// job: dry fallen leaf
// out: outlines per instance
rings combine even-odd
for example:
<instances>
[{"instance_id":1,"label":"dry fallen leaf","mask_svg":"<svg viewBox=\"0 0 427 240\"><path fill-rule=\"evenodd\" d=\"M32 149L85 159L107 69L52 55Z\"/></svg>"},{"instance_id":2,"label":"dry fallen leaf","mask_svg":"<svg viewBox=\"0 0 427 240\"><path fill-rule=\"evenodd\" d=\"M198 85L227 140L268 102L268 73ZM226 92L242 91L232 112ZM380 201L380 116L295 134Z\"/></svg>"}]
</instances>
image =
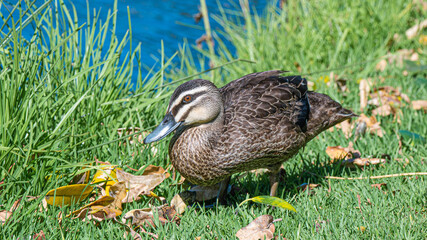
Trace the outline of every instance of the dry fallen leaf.
<instances>
[{"instance_id":1,"label":"dry fallen leaf","mask_svg":"<svg viewBox=\"0 0 427 240\"><path fill-rule=\"evenodd\" d=\"M343 165L350 168L354 168L357 167L362 168L366 166L373 165L382 164L380 163L385 163L386 161L385 159L375 158L352 158L354 159L349 159L342 161L341 165Z\"/></svg>"},{"instance_id":2,"label":"dry fallen leaf","mask_svg":"<svg viewBox=\"0 0 427 240\"><path fill-rule=\"evenodd\" d=\"M350 121L351 120L347 120L345 121L344 121L339 124L335 125L335 127L342 130L344 134L345 138L347 138L351 137L354 126Z\"/></svg>"},{"instance_id":3,"label":"dry fallen leaf","mask_svg":"<svg viewBox=\"0 0 427 240\"><path fill-rule=\"evenodd\" d=\"M94 206L90 207L83 210L74 218L78 218L84 220L82 221L89 220L95 220L99 222L105 220L114 218L120 215L121 215L122 211L117 209L113 209L108 207L98 206Z\"/></svg>"},{"instance_id":4,"label":"dry fallen leaf","mask_svg":"<svg viewBox=\"0 0 427 240\"><path fill-rule=\"evenodd\" d=\"M364 79L362 79L359 84L360 106L362 112L366 106L367 106L369 93L370 91L370 85L372 85L368 83L369 79L368 80ZM384 59L383 61L385 61Z\"/></svg>"},{"instance_id":5,"label":"dry fallen leaf","mask_svg":"<svg viewBox=\"0 0 427 240\"><path fill-rule=\"evenodd\" d=\"M417 61L419 60L419 56L417 52L416 52L412 49L401 49L394 53L390 53L386 55L388 63L390 64L394 64L399 67L402 67L404 62L404 60Z\"/></svg>"},{"instance_id":6,"label":"dry fallen leaf","mask_svg":"<svg viewBox=\"0 0 427 240\"><path fill-rule=\"evenodd\" d=\"M138 176L119 170L118 169L116 173L118 181L125 182L128 190L127 195L123 200L122 203L131 202L140 199L139 195L146 195L150 194L150 191L154 189L158 185L165 179L169 177L169 173L162 168L156 172L148 171L149 175L142 175Z\"/></svg>"},{"instance_id":7,"label":"dry fallen leaf","mask_svg":"<svg viewBox=\"0 0 427 240\"><path fill-rule=\"evenodd\" d=\"M158 219L161 224L164 225L167 223L173 222L178 225L180 224L180 219L179 215L174 208L166 205L155 208L135 209L128 212L123 216L122 221L124 224L129 219L131 220L130 224L134 226L140 226L145 228L150 227L156 228L155 219L154 221L155 216L158 216ZM157 214L152 213L156 212Z\"/></svg>"},{"instance_id":8,"label":"dry fallen leaf","mask_svg":"<svg viewBox=\"0 0 427 240\"><path fill-rule=\"evenodd\" d=\"M270 215L263 215L255 219L245 227L244 227L237 232L236 235L240 240L253 240L264 239L269 240L274 238L275 227L273 223L273 217Z\"/></svg>"},{"instance_id":9,"label":"dry fallen leaf","mask_svg":"<svg viewBox=\"0 0 427 240\"><path fill-rule=\"evenodd\" d=\"M361 123L365 123L368 131L371 134L375 134L381 137L383 137L384 133L383 129L381 128L380 123L376 120L375 116L368 117L364 114L361 114L358 119L358 122Z\"/></svg>"},{"instance_id":10,"label":"dry fallen leaf","mask_svg":"<svg viewBox=\"0 0 427 240\"><path fill-rule=\"evenodd\" d=\"M327 155L331 158L331 163L333 163L337 161L338 160L346 159L357 158L361 156L361 153L353 148L353 144L354 143L350 142L348 147L345 148L341 146L327 147L326 151Z\"/></svg>"},{"instance_id":11,"label":"dry fallen leaf","mask_svg":"<svg viewBox=\"0 0 427 240\"><path fill-rule=\"evenodd\" d=\"M327 147L326 150L327 155L333 160L331 161L341 160L345 158L346 158L349 153L346 151L345 151L343 147L339 146L336 146L332 147Z\"/></svg>"},{"instance_id":12,"label":"dry fallen leaf","mask_svg":"<svg viewBox=\"0 0 427 240\"><path fill-rule=\"evenodd\" d=\"M381 183L377 184L371 184L371 187L375 187L379 189L380 191L382 186L386 186L388 184L384 183Z\"/></svg>"},{"instance_id":13,"label":"dry fallen leaf","mask_svg":"<svg viewBox=\"0 0 427 240\"><path fill-rule=\"evenodd\" d=\"M378 107L380 106L389 105L393 107L394 108L401 107L403 104L402 100L403 100L408 103L410 103L410 99L407 95L402 93L397 89L393 87L389 86L382 86L384 87L380 87L373 89L369 95L370 100L368 102L369 105L373 105Z\"/></svg>"},{"instance_id":14,"label":"dry fallen leaf","mask_svg":"<svg viewBox=\"0 0 427 240\"><path fill-rule=\"evenodd\" d=\"M111 186L118 182L116 174L117 169L118 170L122 170L122 168L109 164L101 164L101 165L95 174L91 183L96 184L101 187L101 186L105 186L105 193L108 195L109 190Z\"/></svg>"},{"instance_id":15,"label":"dry fallen leaf","mask_svg":"<svg viewBox=\"0 0 427 240\"><path fill-rule=\"evenodd\" d=\"M379 107L373 110L372 109L372 114L374 115L387 116L393 114L393 116L396 112L396 110L390 105L383 105Z\"/></svg>"},{"instance_id":16,"label":"dry fallen leaf","mask_svg":"<svg viewBox=\"0 0 427 240\"><path fill-rule=\"evenodd\" d=\"M376 66L376 70L383 72L386 68L387 64L387 61L385 59L381 59L383 60L380 60L380 62L378 62Z\"/></svg>"},{"instance_id":17,"label":"dry fallen leaf","mask_svg":"<svg viewBox=\"0 0 427 240\"><path fill-rule=\"evenodd\" d=\"M78 215L74 218L79 218L83 220L93 220L102 221L108 219L114 218L122 214L122 201L126 195L126 188L124 182L119 182L110 187L109 192L109 196L104 196L97 200L72 213L74 215Z\"/></svg>"},{"instance_id":18,"label":"dry fallen leaf","mask_svg":"<svg viewBox=\"0 0 427 240\"><path fill-rule=\"evenodd\" d=\"M187 206L193 203L197 202L208 201L217 197L219 189L219 184L215 184L217 185L209 186L199 186L197 185L193 187L189 190L176 194L171 201L171 206L175 208L176 211L180 214L181 214L186 210Z\"/></svg>"},{"instance_id":19,"label":"dry fallen leaf","mask_svg":"<svg viewBox=\"0 0 427 240\"><path fill-rule=\"evenodd\" d=\"M415 37L423 28L427 27L427 19L420 22L408 29L405 33L408 39L411 39Z\"/></svg>"},{"instance_id":20,"label":"dry fallen leaf","mask_svg":"<svg viewBox=\"0 0 427 240\"><path fill-rule=\"evenodd\" d=\"M44 233L43 230L40 230L40 232L33 235L33 239L40 240L45 240L46 238Z\"/></svg>"},{"instance_id":21,"label":"dry fallen leaf","mask_svg":"<svg viewBox=\"0 0 427 240\"><path fill-rule=\"evenodd\" d=\"M12 212L5 210L1 210L0 213L0 221L3 226L11 216L12 214Z\"/></svg>"},{"instance_id":22,"label":"dry fallen leaf","mask_svg":"<svg viewBox=\"0 0 427 240\"><path fill-rule=\"evenodd\" d=\"M413 101L412 102L412 108L415 110L419 110L424 109L422 110L427 110L427 100L415 100Z\"/></svg>"},{"instance_id":23,"label":"dry fallen leaf","mask_svg":"<svg viewBox=\"0 0 427 240\"><path fill-rule=\"evenodd\" d=\"M297 187L297 189L302 191L303 192L307 191L308 196L309 195L313 195L314 193L313 189L319 187L320 185L321 184L317 184L309 183L311 184L305 183L302 184Z\"/></svg>"},{"instance_id":24,"label":"dry fallen leaf","mask_svg":"<svg viewBox=\"0 0 427 240\"><path fill-rule=\"evenodd\" d=\"M96 200L73 212L69 215L67 216L68 218L71 214L76 215L77 215L82 211L92 206L107 206L111 204L115 199L114 197L108 196L102 196L101 198Z\"/></svg>"}]
</instances>

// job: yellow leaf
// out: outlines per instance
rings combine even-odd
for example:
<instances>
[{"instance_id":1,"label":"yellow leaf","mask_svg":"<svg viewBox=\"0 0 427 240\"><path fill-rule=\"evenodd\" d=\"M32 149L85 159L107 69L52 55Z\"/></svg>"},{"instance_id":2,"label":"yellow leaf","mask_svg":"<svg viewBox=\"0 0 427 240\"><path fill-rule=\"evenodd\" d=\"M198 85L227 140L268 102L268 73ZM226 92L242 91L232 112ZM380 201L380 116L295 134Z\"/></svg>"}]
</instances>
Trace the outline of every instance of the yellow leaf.
<instances>
[{"instance_id":1,"label":"yellow leaf","mask_svg":"<svg viewBox=\"0 0 427 240\"><path fill-rule=\"evenodd\" d=\"M280 198L276 197L268 196L258 196L256 197L250 198L245 200L241 203L238 205L240 206L244 203L250 201L252 201L258 203L266 204L290 210L296 212L296 209L290 204L284 200Z\"/></svg>"},{"instance_id":2,"label":"yellow leaf","mask_svg":"<svg viewBox=\"0 0 427 240\"><path fill-rule=\"evenodd\" d=\"M69 185L61 187L51 190L47 193L45 198L47 203L51 205L57 206L61 206L70 205L81 201L88 197L94 188L90 186L85 184L72 184L74 185Z\"/></svg>"},{"instance_id":3,"label":"yellow leaf","mask_svg":"<svg viewBox=\"0 0 427 240\"><path fill-rule=\"evenodd\" d=\"M116 168L115 166L107 165L105 166L103 166L96 172L92 181L93 184L106 183L106 188L107 188L108 188L118 182L117 180L116 171L119 170L117 169L122 170L122 168ZM107 192L109 191L106 189L108 191Z\"/></svg>"}]
</instances>

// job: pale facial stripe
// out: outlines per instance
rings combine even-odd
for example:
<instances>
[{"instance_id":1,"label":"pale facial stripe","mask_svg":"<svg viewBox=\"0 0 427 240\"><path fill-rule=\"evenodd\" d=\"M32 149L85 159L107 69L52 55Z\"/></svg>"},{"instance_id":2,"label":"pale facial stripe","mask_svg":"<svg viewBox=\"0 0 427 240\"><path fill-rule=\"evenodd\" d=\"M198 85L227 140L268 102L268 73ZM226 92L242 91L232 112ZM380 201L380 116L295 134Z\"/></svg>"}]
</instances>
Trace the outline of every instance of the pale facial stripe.
<instances>
[{"instance_id":1,"label":"pale facial stripe","mask_svg":"<svg viewBox=\"0 0 427 240\"><path fill-rule=\"evenodd\" d=\"M183 105L178 111L176 115L177 116L174 116L175 121L182 121L185 119L180 119L184 116L185 116L189 115L187 113L189 110L190 112L192 107L199 104L206 96L201 96L199 97L190 103Z\"/></svg>"},{"instance_id":2,"label":"pale facial stripe","mask_svg":"<svg viewBox=\"0 0 427 240\"><path fill-rule=\"evenodd\" d=\"M208 91L209 88L206 86L202 86L200 87L199 87L183 92L177 97L175 99L172 103L173 104L170 104L167 112L170 112L174 107L178 105L182 102L182 98L187 95L192 95L200 92L207 91Z\"/></svg>"}]
</instances>

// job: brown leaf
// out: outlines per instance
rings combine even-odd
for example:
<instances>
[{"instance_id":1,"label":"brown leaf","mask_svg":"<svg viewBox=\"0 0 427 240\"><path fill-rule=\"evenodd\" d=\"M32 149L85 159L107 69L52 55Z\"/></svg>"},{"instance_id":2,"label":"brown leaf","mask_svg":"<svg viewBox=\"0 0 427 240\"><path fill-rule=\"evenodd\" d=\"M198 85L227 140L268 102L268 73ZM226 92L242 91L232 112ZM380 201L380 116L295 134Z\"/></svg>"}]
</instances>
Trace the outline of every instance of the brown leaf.
<instances>
[{"instance_id":1,"label":"brown leaf","mask_svg":"<svg viewBox=\"0 0 427 240\"><path fill-rule=\"evenodd\" d=\"M344 148L340 146L328 147L327 146L326 152L331 159L331 163L333 163L337 160L348 159L353 158L357 158L361 156L360 152L359 151L354 149L353 147L353 143L351 142L350 142L348 147Z\"/></svg>"},{"instance_id":2,"label":"brown leaf","mask_svg":"<svg viewBox=\"0 0 427 240\"><path fill-rule=\"evenodd\" d=\"M419 110L424 109L422 110L427 110L427 100L414 100L416 101L412 101L412 108L415 110Z\"/></svg>"},{"instance_id":3,"label":"brown leaf","mask_svg":"<svg viewBox=\"0 0 427 240\"><path fill-rule=\"evenodd\" d=\"M427 27L427 18L425 21L419 22L415 25L408 29L405 33L408 39L411 39L415 37L418 33L422 31L423 28Z\"/></svg>"},{"instance_id":4,"label":"brown leaf","mask_svg":"<svg viewBox=\"0 0 427 240\"><path fill-rule=\"evenodd\" d=\"M156 239L158 239L158 235L154 234L155 233L147 232L141 225L139 228L141 231L142 232L151 236L155 238Z\"/></svg>"},{"instance_id":5,"label":"brown leaf","mask_svg":"<svg viewBox=\"0 0 427 240\"><path fill-rule=\"evenodd\" d=\"M383 137L384 133L383 129L381 128L380 123L376 120L375 116L368 117L364 114L361 114L358 119L358 122L361 123L363 123L362 122L366 124L368 131L371 134L375 134L381 137Z\"/></svg>"},{"instance_id":6,"label":"brown leaf","mask_svg":"<svg viewBox=\"0 0 427 240\"><path fill-rule=\"evenodd\" d=\"M357 167L362 168L366 166L373 165L382 164L380 163L385 163L386 161L385 159L373 158L352 158L354 159L349 159L342 161L341 165L343 165L350 168L353 168Z\"/></svg>"},{"instance_id":7,"label":"brown leaf","mask_svg":"<svg viewBox=\"0 0 427 240\"><path fill-rule=\"evenodd\" d=\"M175 208L176 211L180 214L184 213L187 207L190 203L195 202L195 192L184 191L184 192L179 193L174 196L171 201L171 206Z\"/></svg>"},{"instance_id":8,"label":"brown leaf","mask_svg":"<svg viewBox=\"0 0 427 240\"><path fill-rule=\"evenodd\" d=\"M156 211L159 220L162 225L165 225L166 223L175 222L178 226L180 222L180 217L172 207L166 205L155 208L135 209L128 212L123 216L122 221L124 224L129 218L131 221L131 225L138 226L148 227L152 227L156 228L155 222L154 220L155 214L153 214L153 211Z\"/></svg>"},{"instance_id":9,"label":"brown leaf","mask_svg":"<svg viewBox=\"0 0 427 240\"><path fill-rule=\"evenodd\" d=\"M5 210L1 210L0 213L0 221L3 226L11 216L12 214L12 212Z\"/></svg>"},{"instance_id":10,"label":"brown leaf","mask_svg":"<svg viewBox=\"0 0 427 240\"><path fill-rule=\"evenodd\" d=\"M179 215L172 206L163 205L158 211L158 215L162 217L167 220L165 222L161 222L164 224L168 222L175 222L178 226L180 223L180 219Z\"/></svg>"},{"instance_id":11,"label":"brown leaf","mask_svg":"<svg viewBox=\"0 0 427 240\"><path fill-rule=\"evenodd\" d=\"M94 201L95 202L90 203L79 209L73 212L66 217L68 217L72 215L77 215L82 211L92 206L107 206L111 204L115 199L114 197L108 196L102 196L101 198Z\"/></svg>"},{"instance_id":12,"label":"brown leaf","mask_svg":"<svg viewBox=\"0 0 427 240\"><path fill-rule=\"evenodd\" d=\"M381 59L383 60L380 60L380 62L378 62L376 66L376 70L383 72L385 69L387 65L387 61L385 59Z\"/></svg>"},{"instance_id":13,"label":"brown leaf","mask_svg":"<svg viewBox=\"0 0 427 240\"><path fill-rule=\"evenodd\" d=\"M368 102L369 105L373 105L378 107L373 111L373 115L377 115L386 116L391 114L396 115L397 110L395 110L403 105L402 99L403 100L408 103L410 103L410 99L406 94L400 93L400 91L395 88L388 86L382 86L384 87L375 88L370 95L370 99Z\"/></svg>"},{"instance_id":14,"label":"brown leaf","mask_svg":"<svg viewBox=\"0 0 427 240\"><path fill-rule=\"evenodd\" d=\"M399 67L402 67L403 65L404 60L418 61L418 57L419 58L417 51L416 53L413 49L401 49L397 51L398 52L387 54L386 56L389 64L394 64Z\"/></svg>"},{"instance_id":15,"label":"brown leaf","mask_svg":"<svg viewBox=\"0 0 427 240\"><path fill-rule=\"evenodd\" d=\"M89 182L90 172L91 171L88 171L75 175L69 184L85 184Z\"/></svg>"},{"instance_id":16,"label":"brown leaf","mask_svg":"<svg viewBox=\"0 0 427 240\"><path fill-rule=\"evenodd\" d=\"M376 123L372 126L369 128L369 130L371 134L375 134L380 137L383 137L384 135L384 131L381 127L379 122Z\"/></svg>"},{"instance_id":17,"label":"brown leaf","mask_svg":"<svg viewBox=\"0 0 427 240\"><path fill-rule=\"evenodd\" d=\"M150 165L145 168L143 173L141 174L144 175L148 175L161 174L165 173L167 177L166 178L170 176L170 174L162 167L160 166Z\"/></svg>"},{"instance_id":18,"label":"brown leaf","mask_svg":"<svg viewBox=\"0 0 427 240\"><path fill-rule=\"evenodd\" d=\"M152 227L156 227L154 221L154 216L151 208L146 208L144 209L135 209L128 212L123 216L122 221L124 223L126 223L126 220L130 219L131 221L131 225L138 226Z\"/></svg>"},{"instance_id":19,"label":"brown leaf","mask_svg":"<svg viewBox=\"0 0 427 240\"><path fill-rule=\"evenodd\" d=\"M109 196L110 196L114 198L114 200L109 206L113 208L122 210L122 202L125 198L127 194L126 193L126 183L121 181L122 182L119 182L110 187L109 192Z\"/></svg>"},{"instance_id":20,"label":"brown leaf","mask_svg":"<svg viewBox=\"0 0 427 240\"><path fill-rule=\"evenodd\" d=\"M69 185L74 184L85 184L89 183L90 173L90 168L89 170L76 175L73 178L69 184ZM83 167L82 168L82 169L86 169L91 166L85 167L87 166Z\"/></svg>"},{"instance_id":21,"label":"brown leaf","mask_svg":"<svg viewBox=\"0 0 427 240\"><path fill-rule=\"evenodd\" d=\"M347 139L352 135L352 131L354 127L354 125L350 123L350 120L345 120L347 121L344 121L339 124L335 125L335 127L342 130L344 134L344 135Z\"/></svg>"},{"instance_id":22,"label":"brown leaf","mask_svg":"<svg viewBox=\"0 0 427 240\"><path fill-rule=\"evenodd\" d=\"M379 107L373 110L372 109L372 114L374 115L387 116L393 114L393 116L396 112L396 110L390 105L383 105Z\"/></svg>"},{"instance_id":23,"label":"brown leaf","mask_svg":"<svg viewBox=\"0 0 427 240\"><path fill-rule=\"evenodd\" d=\"M40 232L33 235L33 239L39 240L43 240L46 239L45 235L43 231L44 230L40 230Z\"/></svg>"},{"instance_id":24,"label":"brown leaf","mask_svg":"<svg viewBox=\"0 0 427 240\"><path fill-rule=\"evenodd\" d=\"M72 213L74 215L78 215L74 218L79 218L83 220L91 220L102 221L107 219L111 219L121 215L122 213L122 201L126 195L126 188L124 182L118 182L109 188L109 196L104 196L97 200Z\"/></svg>"},{"instance_id":25,"label":"brown leaf","mask_svg":"<svg viewBox=\"0 0 427 240\"><path fill-rule=\"evenodd\" d=\"M297 189L304 191L308 189L309 190L311 190L321 185L319 184L310 184L304 183L297 187Z\"/></svg>"},{"instance_id":26,"label":"brown leaf","mask_svg":"<svg viewBox=\"0 0 427 240\"><path fill-rule=\"evenodd\" d=\"M273 217L270 215L263 215L255 219L245 227L244 227L237 232L236 235L240 240L253 240L264 239L268 240L273 239L274 235L275 229L273 222Z\"/></svg>"},{"instance_id":27,"label":"brown leaf","mask_svg":"<svg viewBox=\"0 0 427 240\"><path fill-rule=\"evenodd\" d=\"M362 111L363 111L366 106L367 106L369 93L370 91L370 85L372 85L367 82L370 81L368 82L372 81L370 79L366 80L367 79L362 79L359 84L360 105L361 112Z\"/></svg>"},{"instance_id":28,"label":"brown leaf","mask_svg":"<svg viewBox=\"0 0 427 240\"><path fill-rule=\"evenodd\" d=\"M101 221L114 218L121 215L122 211L120 210L111 208L107 206L107 207L96 205L97 206L92 206L81 211L79 213L75 218L83 219L81 220L85 221L86 219L91 220Z\"/></svg>"},{"instance_id":29,"label":"brown leaf","mask_svg":"<svg viewBox=\"0 0 427 240\"><path fill-rule=\"evenodd\" d=\"M368 117L364 114L363 113L361 114L360 115L358 119L359 122L364 122L366 123L368 128L373 126L373 125L378 122L377 121L375 117L375 116Z\"/></svg>"},{"instance_id":30,"label":"brown leaf","mask_svg":"<svg viewBox=\"0 0 427 240\"><path fill-rule=\"evenodd\" d=\"M142 239L141 235L131 228L129 228L130 233L132 238L135 240L142 240ZM128 236L128 232L125 232L124 235L125 239L128 239L127 234Z\"/></svg>"},{"instance_id":31,"label":"brown leaf","mask_svg":"<svg viewBox=\"0 0 427 240\"><path fill-rule=\"evenodd\" d=\"M302 184L297 187L297 189L302 191L303 192L307 191L307 194L310 195L314 195L314 191L312 191L313 189L318 187L319 185L320 187L320 184L316 184L310 183L311 184L305 183Z\"/></svg>"},{"instance_id":32,"label":"brown leaf","mask_svg":"<svg viewBox=\"0 0 427 240\"><path fill-rule=\"evenodd\" d=\"M122 182L125 182L128 190L127 195L122 201L123 203L130 202L140 199L139 195L146 195L150 194L150 191L154 189L158 185L165 179L170 175L164 171L161 173L155 173L147 175L136 176L118 169L116 173L117 175L117 179Z\"/></svg>"},{"instance_id":33,"label":"brown leaf","mask_svg":"<svg viewBox=\"0 0 427 240\"><path fill-rule=\"evenodd\" d=\"M371 187L375 187L379 189L380 191L382 186L386 186L388 184L384 183L381 183L377 184L371 184Z\"/></svg>"},{"instance_id":34,"label":"brown leaf","mask_svg":"<svg viewBox=\"0 0 427 240\"><path fill-rule=\"evenodd\" d=\"M345 158L348 154L348 152L344 150L344 148L340 146L336 146L332 147L327 147L326 150L327 155L333 160L331 161L340 160L341 160Z\"/></svg>"}]
</instances>

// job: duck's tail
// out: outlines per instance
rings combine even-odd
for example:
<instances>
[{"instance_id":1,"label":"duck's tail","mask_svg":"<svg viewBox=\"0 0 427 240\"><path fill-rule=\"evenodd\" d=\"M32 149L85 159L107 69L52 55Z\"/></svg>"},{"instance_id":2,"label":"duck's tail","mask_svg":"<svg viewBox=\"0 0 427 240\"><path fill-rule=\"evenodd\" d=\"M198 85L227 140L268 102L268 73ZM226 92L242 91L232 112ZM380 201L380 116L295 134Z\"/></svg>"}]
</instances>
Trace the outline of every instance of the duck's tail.
<instances>
[{"instance_id":1,"label":"duck's tail","mask_svg":"<svg viewBox=\"0 0 427 240\"><path fill-rule=\"evenodd\" d=\"M351 111L342 107L339 103L333 100L328 96L324 94L309 91L307 94L310 106L310 110L309 119L307 123L307 130L306 134L309 139L313 138L323 131L337 124L353 117L357 117L358 116Z\"/></svg>"}]
</instances>

